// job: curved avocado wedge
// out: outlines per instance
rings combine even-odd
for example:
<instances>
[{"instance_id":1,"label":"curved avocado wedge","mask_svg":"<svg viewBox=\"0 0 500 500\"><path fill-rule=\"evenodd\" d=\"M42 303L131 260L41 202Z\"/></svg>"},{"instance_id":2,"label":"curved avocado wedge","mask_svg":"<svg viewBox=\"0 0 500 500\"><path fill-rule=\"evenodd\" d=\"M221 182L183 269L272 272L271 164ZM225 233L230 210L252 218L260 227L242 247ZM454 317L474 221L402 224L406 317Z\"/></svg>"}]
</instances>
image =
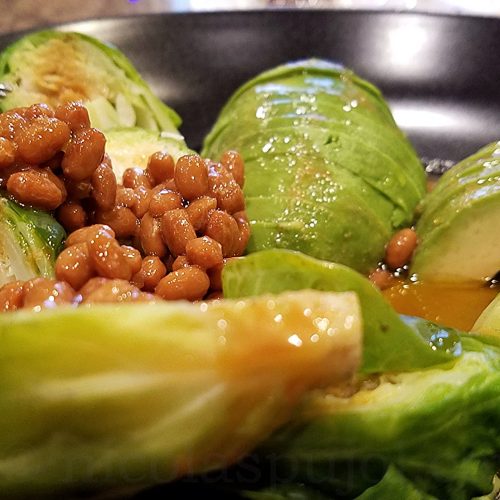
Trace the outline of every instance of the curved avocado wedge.
<instances>
[{"instance_id":1,"label":"curved avocado wedge","mask_svg":"<svg viewBox=\"0 0 500 500\"><path fill-rule=\"evenodd\" d=\"M280 120L281 123L269 122L268 127L246 135L242 135L233 141L225 138L230 149L246 151L245 161L252 164L260 158L264 158L266 164L273 161L276 156L289 154L292 161L294 156L320 155L329 166L333 174L338 170L347 170L378 192L378 197L386 199L391 203L393 212L388 218L394 228L410 224L413 219L413 210L424 194L422 186L416 183L408 170L401 169L401 164L391 154L391 148L394 149L394 140L382 134L373 134L371 130L364 128L358 129L344 123L336 123L329 125L326 121L309 124L294 125L293 120ZM423 174L422 166L418 163L419 176ZM379 168L382 162L385 168ZM241 128L246 126L240 122ZM296 170L301 171L298 164Z\"/></svg>"},{"instance_id":2,"label":"curved avocado wedge","mask_svg":"<svg viewBox=\"0 0 500 500\"><path fill-rule=\"evenodd\" d=\"M413 258L410 271L424 281L457 282L479 282L491 279L500 269L500 233L497 229L500 218L500 171L498 161L498 143L493 143L475 155L462 161L439 180L436 189L429 194L423 205L421 216L416 226L416 230L420 241Z\"/></svg>"},{"instance_id":3,"label":"curved avocado wedge","mask_svg":"<svg viewBox=\"0 0 500 500\"><path fill-rule=\"evenodd\" d=\"M2 498L37 499L106 497L121 498L144 486L171 480L177 477L226 467L254 448L289 418L293 409L308 390L352 379L360 361L362 332L359 305L355 294L302 291L272 296L264 296L235 301L223 300L195 304L182 301L168 303L95 305L91 308L65 308L37 313L22 311L0 315L0 487ZM311 312L304 316L304 307Z\"/></svg>"},{"instance_id":4,"label":"curved avocado wedge","mask_svg":"<svg viewBox=\"0 0 500 500\"><path fill-rule=\"evenodd\" d=\"M274 95L264 91L265 86L259 85L259 93L249 93L247 98L250 102L244 102L245 94L240 97L239 107L258 106L255 114L237 115L237 109L225 115L223 119L218 120L214 135L220 134L222 130L229 127L237 120L243 130L254 130L258 128L268 129L272 123L292 121L292 125L306 125L315 124L324 128L337 124L342 125L354 135L366 133L377 134L376 141L384 141L383 151L390 151L390 156L395 160L404 164L417 178L422 177L422 166L419 161L415 161L415 153L410 143L406 141L401 141L402 133L395 125L393 120L386 120L384 116L375 115L378 119L377 127L373 127L375 111L360 95L358 99L346 101L346 96L337 96L326 93L324 88L319 88L313 95L310 88L296 90L292 87L287 87L286 99L280 94ZM211 142L214 143L215 137L211 137ZM357 103L354 108L352 102Z\"/></svg>"},{"instance_id":5,"label":"curved avocado wedge","mask_svg":"<svg viewBox=\"0 0 500 500\"><path fill-rule=\"evenodd\" d=\"M245 194L248 200L273 199L274 214L267 210L265 219L260 218L263 213L257 202L247 205L247 213L254 230L247 250L254 251L275 247L302 251L319 258L333 260L353 267L360 272L367 273L377 266L384 253L384 246L394 231L411 223L415 208L425 194L425 173L411 145L396 125L388 107L377 89L345 68L325 61L312 59L283 65L265 72L246 83L228 100L212 129L205 139L203 155L217 160L226 149L238 149L245 162ZM336 205L327 171L336 184L335 192L343 200ZM279 226L282 220L287 220L286 231L282 233ZM307 210L295 210L294 206L300 207L306 198ZM367 210L367 216L358 215L360 210Z\"/></svg>"},{"instance_id":6,"label":"curved avocado wedge","mask_svg":"<svg viewBox=\"0 0 500 500\"><path fill-rule=\"evenodd\" d=\"M316 87L321 87L327 94L342 96L347 99L353 96L358 96L362 92L365 99L371 102L373 111L378 111L386 121L395 123L392 115L384 103L379 89L343 66L326 60L312 58L288 63L263 72L247 82L234 92L221 111L221 117L230 112L233 104L246 92L251 89L255 92L267 94L268 90L265 86L262 92L262 87L269 83L275 87L275 93L286 99L289 89L279 83L283 80L291 83L292 88L302 88L306 94L314 93ZM297 79L297 75L302 75L301 79Z\"/></svg>"},{"instance_id":7,"label":"curved avocado wedge","mask_svg":"<svg viewBox=\"0 0 500 500\"><path fill-rule=\"evenodd\" d=\"M314 198L314 190L318 189L324 193L324 199L345 191L349 199L359 206L367 213L378 219L378 226L388 228L383 232L392 230L391 221L394 214L394 205L385 197L381 197L378 191L358 176L345 169L341 165L337 165L335 169L330 168L324 158L319 155L305 153L301 161L303 168L299 169L289 169L290 163L297 160L297 155L287 154L274 154L271 162L264 158L256 158L255 162L263 175L245 179L246 186L249 192L256 192L261 193L252 199L264 197L272 198L276 204L279 200L275 197L276 192L287 191L287 186L295 184L305 186L305 189L297 189L294 194L299 200L301 194L310 201ZM285 199L295 199L295 196L283 197ZM272 215L276 218L276 212ZM247 200L252 198L247 196Z\"/></svg>"},{"instance_id":8,"label":"curved avocado wedge","mask_svg":"<svg viewBox=\"0 0 500 500\"><path fill-rule=\"evenodd\" d=\"M338 196L333 201L318 208L306 198L298 200L294 198L286 200L282 198L278 200L271 197L246 198L247 210L254 214L255 218L249 220L252 233L247 249L250 253L264 247L288 248L292 247L299 248L302 252L323 260L335 259L353 267L369 268L374 260L382 257L374 254L374 248L366 245L366 236L363 232L353 230L351 221L356 220L356 224L371 226L373 233L372 240L382 247L390 234L390 229L381 225L377 219L364 209L362 202L358 205L352 203L353 200ZM298 231L302 232L300 242L296 241ZM337 245L340 240L349 244ZM356 252L346 251L347 246ZM276 213L285 214L277 218ZM318 242L318 234L322 235ZM337 222L331 225L332 220Z\"/></svg>"},{"instance_id":9,"label":"curved avocado wedge","mask_svg":"<svg viewBox=\"0 0 500 500\"><path fill-rule=\"evenodd\" d=\"M287 170L286 165L290 162L290 157L274 156L272 161L262 164L262 175L247 181L247 188L253 192L251 182L263 183L258 190L262 195L254 197L246 195L246 207L251 227L251 237L247 248L249 252L269 247L294 248L317 258L339 261L351 266L369 270L373 262L382 259L384 246L392 231L390 220L392 208L387 200L378 196L376 192L360 178L341 168L330 170L321 157L307 156L301 162L301 169ZM296 192L289 186L282 196L276 196L275 192L283 192L280 185L297 186ZM354 220L359 228L353 231ZM365 244L369 237L373 245ZM316 203L319 195L323 203ZM386 218L380 218L380 213L386 214ZM371 232L362 231L369 227ZM298 231L302 237L297 239Z\"/></svg>"},{"instance_id":10,"label":"curved avocado wedge","mask_svg":"<svg viewBox=\"0 0 500 500\"><path fill-rule=\"evenodd\" d=\"M363 322L363 361L360 371L364 373L371 373L401 371L411 371L454 360L461 352L461 345L457 333L450 329L445 330L419 318L409 318L405 321L391 308L379 291L369 280L352 269L340 264L318 260L298 252L278 249L273 249L253 253L244 257L229 261L224 268L222 277L224 296L230 298L248 297L268 293L279 293L286 290L311 289L329 291L351 291L356 293L360 303Z\"/></svg>"},{"instance_id":11,"label":"curved avocado wedge","mask_svg":"<svg viewBox=\"0 0 500 500\"><path fill-rule=\"evenodd\" d=\"M418 208L419 213L435 211L437 213L441 209L442 199L450 199L457 196L462 191L476 187L486 182L500 178L500 143L492 143L455 165L449 170L443 174L432 190L432 196L426 196Z\"/></svg>"}]
</instances>

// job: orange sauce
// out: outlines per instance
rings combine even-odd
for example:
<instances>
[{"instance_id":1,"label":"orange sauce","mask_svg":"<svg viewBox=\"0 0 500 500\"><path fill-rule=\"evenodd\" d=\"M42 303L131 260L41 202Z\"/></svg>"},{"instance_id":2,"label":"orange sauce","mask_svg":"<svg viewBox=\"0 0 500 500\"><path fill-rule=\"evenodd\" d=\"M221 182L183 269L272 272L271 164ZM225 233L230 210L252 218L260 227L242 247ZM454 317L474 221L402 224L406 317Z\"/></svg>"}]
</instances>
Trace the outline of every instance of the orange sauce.
<instances>
[{"instance_id":1,"label":"orange sauce","mask_svg":"<svg viewBox=\"0 0 500 500\"><path fill-rule=\"evenodd\" d=\"M454 327L465 331L469 331L481 313L500 291L500 286L439 284L420 282L400 281L395 285L383 291L384 296L399 313L421 317L445 326Z\"/></svg>"}]
</instances>

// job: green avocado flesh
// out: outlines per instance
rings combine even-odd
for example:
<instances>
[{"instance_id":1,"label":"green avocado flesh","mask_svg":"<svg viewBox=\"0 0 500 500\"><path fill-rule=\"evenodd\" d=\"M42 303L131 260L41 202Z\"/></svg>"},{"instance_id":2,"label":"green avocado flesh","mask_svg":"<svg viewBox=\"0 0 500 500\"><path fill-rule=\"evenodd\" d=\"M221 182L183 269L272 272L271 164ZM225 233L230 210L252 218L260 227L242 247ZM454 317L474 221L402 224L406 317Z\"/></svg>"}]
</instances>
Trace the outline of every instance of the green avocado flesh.
<instances>
[{"instance_id":1,"label":"green avocado flesh","mask_svg":"<svg viewBox=\"0 0 500 500\"><path fill-rule=\"evenodd\" d=\"M385 102L377 89L345 68L320 60L308 60L281 66L263 73L245 84L230 98L204 143L203 155L217 160L226 149L237 149L245 160L245 192L252 235L248 248L249 252L275 247L301 251L315 257L341 263L365 273L373 269L382 258L385 245L395 230L411 223L415 208L425 194L425 173L411 145L397 127Z\"/></svg>"},{"instance_id":2,"label":"green avocado flesh","mask_svg":"<svg viewBox=\"0 0 500 500\"><path fill-rule=\"evenodd\" d=\"M458 164L448 171L438 182L435 189L425 199L420 209L421 215L416 227L420 242L413 259L411 271L424 281L457 282L477 282L491 279L500 269L500 233L496 230L500 216L500 143L493 143Z\"/></svg>"},{"instance_id":3,"label":"green avocado flesh","mask_svg":"<svg viewBox=\"0 0 500 500\"><path fill-rule=\"evenodd\" d=\"M77 33L66 33L48 30L29 34L8 47L0 55L0 80L10 91L0 99L0 110L5 111L13 108L42 102L54 106L70 101L82 101L88 110L92 125L102 130L118 127L137 127L149 130L170 133L183 146L184 140L177 130L181 120L177 114L156 97L129 60L116 48L105 44L89 36Z\"/></svg>"}]
</instances>

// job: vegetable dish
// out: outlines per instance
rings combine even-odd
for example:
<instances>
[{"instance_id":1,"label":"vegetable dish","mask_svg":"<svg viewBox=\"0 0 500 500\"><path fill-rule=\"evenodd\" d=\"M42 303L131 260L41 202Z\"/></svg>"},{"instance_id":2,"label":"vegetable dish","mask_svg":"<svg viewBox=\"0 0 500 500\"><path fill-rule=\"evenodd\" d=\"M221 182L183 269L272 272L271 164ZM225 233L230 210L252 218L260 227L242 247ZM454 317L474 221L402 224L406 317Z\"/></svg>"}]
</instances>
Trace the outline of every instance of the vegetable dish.
<instances>
[{"instance_id":1,"label":"vegetable dish","mask_svg":"<svg viewBox=\"0 0 500 500\"><path fill-rule=\"evenodd\" d=\"M0 53L0 227L0 371L0 494L1 498L126 498L160 484L168 497L198 482L209 496L257 499L496 499L500 494L500 300L497 295L500 143L491 144L449 169L430 190L423 167L409 140L398 127L380 90L342 65L318 59L289 62L263 72L236 89L219 114L199 153L191 149L179 132L180 116L158 99L124 54L100 41L78 33L46 31L26 35ZM464 316L443 320L434 294L443 289L462 296ZM241 480L251 470L255 480Z\"/></svg>"}]
</instances>

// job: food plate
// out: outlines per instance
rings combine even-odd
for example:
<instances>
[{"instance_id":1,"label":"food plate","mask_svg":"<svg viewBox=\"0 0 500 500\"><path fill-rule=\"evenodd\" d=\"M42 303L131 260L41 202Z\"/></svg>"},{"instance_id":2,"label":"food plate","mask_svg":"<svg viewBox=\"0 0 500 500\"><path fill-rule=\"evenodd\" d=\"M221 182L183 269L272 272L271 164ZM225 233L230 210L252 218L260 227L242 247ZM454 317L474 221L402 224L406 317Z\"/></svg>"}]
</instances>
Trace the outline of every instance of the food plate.
<instances>
[{"instance_id":1,"label":"food plate","mask_svg":"<svg viewBox=\"0 0 500 500\"><path fill-rule=\"evenodd\" d=\"M500 51L496 50L500 26L500 19L411 13L356 11L277 11L199 13L148 15L139 17L95 20L57 26L63 30L83 32L116 45L129 57L156 93L182 116L184 133L190 146L196 149L214 121L221 106L238 85L267 68L298 58L319 57L339 61L379 86L391 105L397 122L407 133L422 157L457 160L470 154L483 145L496 139L500 128ZM4 47L20 35L11 34L0 37L0 48Z\"/></svg>"},{"instance_id":2,"label":"food plate","mask_svg":"<svg viewBox=\"0 0 500 500\"><path fill-rule=\"evenodd\" d=\"M500 30L500 20L495 19L400 13L320 11L263 11L143 16L134 18L96 20L59 26L62 30L83 32L116 45L129 57L157 94L183 117L183 132L189 145L197 150L225 101L240 84L263 70L294 59L318 57L339 61L378 86L389 100L397 122L406 132L422 157L458 160L497 138L500 127L500 52L494 51ZM199 480L188 481L168 487L169 498L185 498L198 494ZM231 484L233 477L224 473L204 478L203 488L210 484ZM138 498L164 497L166 493L157 490L138 494ZM0 37L0 49L17 39L19 34ZM243 475L243 480L256 481L255 469L250 465Z\"/></svg>"}]
</instances>

